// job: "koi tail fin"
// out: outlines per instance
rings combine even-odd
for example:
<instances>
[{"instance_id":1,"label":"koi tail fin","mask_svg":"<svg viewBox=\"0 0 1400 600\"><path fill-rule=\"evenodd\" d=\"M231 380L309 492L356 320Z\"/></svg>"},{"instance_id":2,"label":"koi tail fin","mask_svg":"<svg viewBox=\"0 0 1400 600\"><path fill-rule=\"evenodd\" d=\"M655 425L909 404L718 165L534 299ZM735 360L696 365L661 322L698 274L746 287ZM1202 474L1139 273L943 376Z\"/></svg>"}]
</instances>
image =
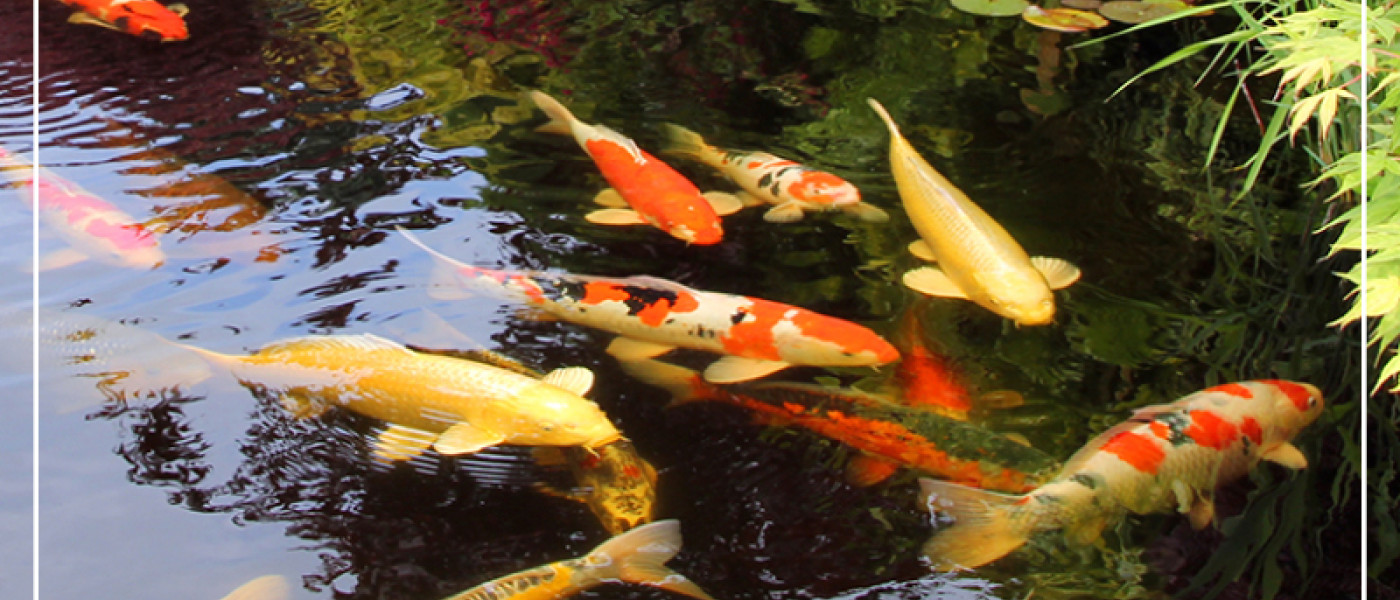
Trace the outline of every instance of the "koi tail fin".
<instances>
[{"instance_id":1,"label":"koi tail fin","mask_svg":"<svg viewBox=\"0 0 1400 600\"><path fill-rule=\"evenodd\" d=\"M938 532L923 545L923 552L933 570L948 571L974 568L997 560L1025 543L1035 528L1036 514L1016 505L1027 496L1015 496L996 493L952 483L920 478L922 500L931 511L941 511L953 517L955 524Z\"/></svg>"},{"instance_id":2,"label":"koi tail fin","mask_svg":"<svg viewBox=\"0 0 1400 600\"><path fill-rule=\"evenodd\" d=\"M662 388L672 395L671 407L702 399L697 395L697 387L704 384L699 372L683 367L652 359L630 361L620 361L620 365L626 373L646 384Z\"/></svg>"},{"instance_id":3,"label":"koi tail fin","mask_svg":"<svg viewBox=\"0 0 1400 600\"><path fill-rule=\"evenodd\" d=\"M702 600L714 600L711 596L689 579L664 565L681 550L682 541L679 521L668 519L637 527L614 537L600 545L588 555L589 563L601 564L594 575L602 580L614 579L632 583L653 586Z\"/></svg>"},{"instance_id":4,"label":"koi tail fin","mask_svg":"<svg viewBox=\"0 0 1400 600\"><path fill-rule=\"evenodd\" d=\"M886 110L879 102L872 98L866 98L869 104L885 123L893 135L899 136L899 131L898 126L890 115Z\"/></svg>"},{"instance_id":5,"label":"koi tail fin","mask_svg":"<svg viewBox=\"0 0 1400 600\"><path fill-rule=\"evenodd\" d=\"M712 157L715 152L713 148L707 144L699 134L684 127L666 122L663 127L667 142L666 146L662 152L666 154L685 157L707 164L712 164Z\"/></svg>"},{"instance_id":6,"label":"koi tail fin","mask_svg":"<svg viewBox=\"0 0 1400 600\"><path fill-rule=\"evenodd\" d=\"M572 135L572 124L577 120L568 109L552 97L538 90L531 90L529 96L534 104L549 117L550 121L540 126L536 130L543 133L550 133L568 135Z\"/></svg>"},{"instance_id":7,"label":"koi tail fin","mask_svg":"<svg viewBox=\"0 0 1400 600\"><path fill-rule=\"evenodd\" d=\"M435 259L432 273L429 280L429 296L438 300L459 300L468 298L472 295L465 289L462 281L457 275L457 271L466 265L426 245L408 230L396 225L396 230L412 243L429 254Z\"/></svg>"}]
</instances>

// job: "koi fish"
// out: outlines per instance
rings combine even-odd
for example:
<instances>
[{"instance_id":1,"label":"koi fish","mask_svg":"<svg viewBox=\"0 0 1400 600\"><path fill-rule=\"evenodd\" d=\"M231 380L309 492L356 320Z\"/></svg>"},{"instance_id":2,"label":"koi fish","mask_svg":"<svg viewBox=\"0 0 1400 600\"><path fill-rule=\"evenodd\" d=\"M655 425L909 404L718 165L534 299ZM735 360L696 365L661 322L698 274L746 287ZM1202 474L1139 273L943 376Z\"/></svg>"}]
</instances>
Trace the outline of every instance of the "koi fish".
<instances>
[{"instance_id":1,"label":"koi fish","mask_svg":"<svg viewBox=\"0 0 1400 600\"><path fill-rule=\"evenodd\" d=\"M620 334L607 348L608 353L623 362L655 357L680 347L726 355L705 369L706 380L719 383L735 382L762 377L793 365L822 366L867 366L887 363L898 359L898 351L873 331L851 322L782 303L744 296L695 290L678 283L649 276L614 278L535 272L490 270L462 264L428 247L402 227L400 232L439 261L438 276L448 278L436 293L440 298L453 297L450 288L479 289L501 293L562 320Z\"/></svg>"},{"instance_id":2,"label":"koi fish","mask_svg":"<svg viewBox=\"0 0 1400 600\"><path fill-rule=\"evenodd\" d=\"M674 124L666 124L666 130L671 146L663 152L688 157L718 170L744 189L737 196L746 207L767 203L775 206L764 214L765 221L782 223L800 221L807 211L842 211L862 220L879 223L889 221L887 212L861 201L860 192L855 186L833 174L808 168L796 162L763 152L723 149L708 145L700 134Z\"/></svg>"},{"instance_id":3,"label":"koi fish","mask_svg":"<svg viewBox=\"0 0 1400 600\"><path fill-rule=\"evenodd\" d=\"M871 98L869 103L889 128L891 139L890 160L891 168L907 214L921 239L909 245L910 252L921 259L938 262L938 266L926 266L906 272L902 279L907 287L931 296L967 299L1021 325L1049 324L1054 319L1055 307L1052 291L1069 286L1080 277L1080 269L1061 259L1029 256L1003 228L920 156L900 133L895 123L883 106Z\"/></svg>"},{"instance_id":4,"label":"koi fish","mask_svg":"<svg viewBox=\"0 0 1400 600\"><path fill-rule=\"evenodd\" d=\"M603 125L589 125L578 120L562 104L540 91L530 91L531 100L552 119L538 130L544 132L571 135L593 160L611 187L598 194L594 201L607 208L590 213L585 217L589 222L606 225L627 225L650 224L685 242L701 245L717 244L723 235L720 216L731 214L742 208L742 203L733 195L720 192L701 193L695 185L669 166L639 148L634 141Z\"/></svg>"},{"instance_id":5,"label":"koi fish","mask_svg":"<svg viewBox=\"0 0 1400 600\"><path fill-rule=\"evenodd\" d=\"M1312 385L1279 380L1262 380L1221 385L1196 392L1171 403L1139 409L1130 419L1102 433L1071 457L1055 480L1022 496L1008 496L939 481L921 480L923 496L931 511L947 511L954 519L954 525L935 534L922 548L935 570L969 569L994 561L1021 546L1034 531L1063 529L1071 540L1085 544L1097 539L1104 528L1128 512L1139 514L1175 511L1188 514L1193 527L1201 529L1214 519L1213 489L1243 476L1263 459L1291 469L1305 469L1308 460L1289 440L1318 417L1324 407L1321 392Z\"/></svg>"},{"instance_id":6,"label":"koi fish","mask_svg":"<svg viewBox=\"0 0 1400 600\"><path fill-rule=\"evenodd\" d=\"M153 0L58 0L79 10L69 17L69 23L92 25L124 32L139 37L166 42L187 40L188 30L183 18L189 11L184 4L163 5Z\"/></svg>"},{"instance_id":7,"label":"koi fish","mask_svg":"<svg viewBox=\"0 0 1400 600\"><path fill-rule=\"evenodd\" d=\"M585 503L607 531L615 535L653 521L657 499L657 471L636 450L629 441L617 441L590 451L575 447L542 447L535 450L536 461L544 466L565 465L575 478L578 487L568 490L561 490L542 484L536 486L541 492Z\"/></svg>"},{"instance_id":8,"label":"koi fish","mask_svg":"<svg viewBox=\"0 0 1400 600\"><path fill-rule=\"evenodd\" d=\"M624 370L645 383L671 391L674 405L705 400L744 407L774 423L799 426L849 446L892 468L882 475L892 474L893 467L904 467L971 486L1023 493L1050 479L1059 465L1049 455L987 430L930 412L890 402L886 398L858 391L792 383L759 382L733 386L718 386L707 382L690 369L658 361L652 360L622 364ZM867 485L878 482L858 479L851 483Z\"/></svg>"},{"instance_id":9,"label":"koi fish","mask_svg":"<svg viewBox=\"0 0 1400 600\"><path fill-rule=\"evenodd\" d=\"M10 181L25 190L33 190L33 194L24 194L27 203L32 204L37 196L39 218L70 245L68 252L60 252L45 258L40 270L61 267L89 258L96 258L113 265L150 269L162 264L166 258L156 237L144 228L132 217L108 202L42 168L36 168L0 147L0 169Z\"/></svg>"},{"instance_id":10,"label":"koi fish","mask_svg":"<svg viewBox=\"0 0 1400 600\"><path fill-rule=\"evenodd\" d=\"M315 418L336 405L389 423L389 427L377 438L374 456L383 463L412 459L431 446L440 453L450 455L473 453L496 444L582 446L595 449L622 437L596 404L582 397L592 387L593 373L583 367L560 368L539 379L474 361L416 352L391 341L370 334L302 337L271 344L248 356L227 355L191 346L186 347L231 370L243 384L265 386L281 395L284 408L299 418Z\"/></svg>"},{"instance_id":11,"label":"koi fish","mask_svg":"<svg viewBox=\"0 0 1400 600\"><path fill-rule=\"evenodd\" d=\"M608 582L626 582L656 587L702 600L715 600L689 579L664 565L681 550L682 541L679 521L669 519L641 526L613 537L582 557L560 561L522 571L493 580L452 596L444 600L526 600L563 598Z\"/></svg>"},{"instance_id":12,"label":"koi fish","mask_svg":"<svg viewBox=\"0 0 1400 600\"><path fill-rule=\"evenodd\" d=\"M284 576L278 575L264 575L251 580L235 589L220 600L287 600L291 598L291 587Z\"/></svg>"}]
</instances>

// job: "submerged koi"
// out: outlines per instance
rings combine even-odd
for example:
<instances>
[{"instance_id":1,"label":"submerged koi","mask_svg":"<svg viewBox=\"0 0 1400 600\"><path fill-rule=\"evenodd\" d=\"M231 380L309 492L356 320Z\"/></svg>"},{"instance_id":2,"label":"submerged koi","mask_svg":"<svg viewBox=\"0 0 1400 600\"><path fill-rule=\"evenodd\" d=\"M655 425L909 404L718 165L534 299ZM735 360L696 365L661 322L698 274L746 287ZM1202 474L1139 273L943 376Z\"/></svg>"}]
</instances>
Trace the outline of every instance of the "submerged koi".
<instances>
[{"instance_id":1,"label":"submerged koi","mask_svg":"<svg viewBox=\"0 0 1400 600\"><path fill-rule=\"evenodd\" d=\"M1009 496L928 479L921 480L924 498L931 511L945 511L954 517L954 525L935 534L922 549L936 571L972 568L994 561L1019 547L1037 530L1063 529L1073 541L1088 543L1098 538L1103 528L1130 512L1137 514L1176 511L1189 514L1191 525L1200 530L1214 518L1213 492L1216 487L1242 477L1262 459L1293 469L1306 468L1307 458L1289 441L1319 416L1324 406L1321 392L1310 384L1268 380L1227 384L1196 392L1169 404L1141 408L1130 419L1100 434L1069 459L1055 480L1023 496Z\"/></svg>"},{"instance_id":2,"label":"submerged koi","mask_svg":"<svg viewBox=\"0 0 1400 600\"><path fill-rule=\"evenodd\" d=\"M835 175L806 167L799 163L764 152L723 149L709 145L698 133L673 124L667 124L666 129L671 146L664 152L688 157L715 168L744 189L738 196L745 207L767 203L775 206L763 215L768 222L794 222L802 219L807 211L842 211L862 220L879 223L889 221L887 212L861 201L860 192L855 186Z\"/></svg>"},{"instance_id":3,"label":"submerged koi","mask_svg":"<svg viewBox=\"0 0 1400 600\"><path fill-rule=\"evenodd\" d=\"M450 279L436 291L439 297L450 296L449 288L479 289L501 293L567 321L619 334L606 351L623 362L655 357L679 347L725 354L705 370L705 379L714 382L734 382L762 377L793 365L822 366L871 366L896 361L899 351L872 331L854 323L786 304L751 297L695 290L668 280L646 276L619 278L483 269L460 263L424 245L404 229L399 230L411 241L438 259L441 273Z\"/></svg>"},{"instance_id":4,"label":"submerged koi","mask_svg":"<svg viewBox=\"0 0 1400 600\"><path fill-rule=\"evenodd\" d=\"M659 361L651 360L622 364L625 371L644 382L670 391L677 402L712 401L741 406L780 424L790 424L805 428L858 450L883 464L914 469L934 476L977 487L1016 492L1028 491L1051 477L1058 465L1049 455L982 428L926 411L889 402L886 398L853 390L791 383L759 382L733 386L718 386L707 382L692 370ZM852 483L872 484L881 478L862 478ZM892 467L881 473L886 476L894 472ZM867 470L874 465L859 465Z\"/></svg>"},{"instance_id":5,"label":"submerged koi","mask_svg":"<svg viewBox=\"0 0 1400 600\"><path fill-rule=\"evenodd\" d=\"M220 600L287 600L291 598L291 587L286 578L280 575L264 575L251 580L235 589Z\"/></svg>"},{"instance_id":6,"label":"submerged koi","mask_svg":"<svg viewBox=\"0 0 1400 600\"><path fill-rule=\"evenodd\" d=\"M0 147L0 169L9 180L33 194L24 194L27 203L37 200L37 209L42 220L70 245L68 252L47 257L40 269L54 268L89 258L96 258L108 263L123 266L148 269L161 265L166 258L156 237L132 217L108 202L42 168L36 168Z\"/></svg>"},{"instance_id":7,"label":"submerged koi","mask_svg":"<svg viewBox=\"0 0 1400 600\"><path fill-rule=\"evenodd\" d=\"M583 557L565 560L525 570L493 580L450 597L444 600L526 600L563 598L608 582L626 582L656 587L702 600L714 599L689 579L664 565L681 550L682 541L679 522L675 520L663 520L636 528L611 538Z\"/></svg>"},{"instance_id":8,"label":"submerged koi","mask_svg":"<svg viewBox=\"0 0 1400 600\"><path fill-rule=\"evenodd\" d=\"M136 36L166 42L187 40L188 30L183 18L189 11L184 4L163 5L153 0L58 0L78 10L69 17L69 23L93 25L124 32Z\"/></svg>"},{"instance_id":9,"label":"submerged koi","mask_svg":"<svg viewBox=\"0 0 1400 600\"><path fill-rule=\"evenodd\" d=\"M535 457L542 466L565 465L574 477L577 485L574 489L562 490L541 484L536 488L545 493L585 503L599 520L605 530L614 535L653 521L657 499L657 473L653 466L638 454L631 442L622 440L590 450L575 447L549 448L536 448Z\"/></svg>"},{"instance_id":10,"label":"submerged koi","mask_svg":"<svg viewBox=\"0 0 1400 600\"><path fill-rule=\"evenodd\" d=\"M582 397L593 385L593 373L580 367L558 369L539 379L474 361L416 352L389 340L367 334L295 338L271 344L248 356L227 355L185 345L215 363L225 365L245 384L264 386L281 395L284 407L299 418L317 417L336 405L390 423L376 441L375 458L384 461L401 461L417 456L430 446L445 455L472 453L497 444L580 446L598 448L622 437L596 404Z\"/></svg>"},{"instance_id":11,"label":"submerged koi","mask_svg":"<svg viewBox=\"0 0 1400 600\"><path fill-rule=\"evenodd\" d=\"M877 101L870 99L869 103L888 127L891 136L890 157L891 168L907 214L922 239L910 245L909 250L920 258L939 263L909 271L902 278L907 287L932 296L967 299L1021 325L1049 324L1054 319L1055 307L1052 291L1069 286L1079 278L1080 270L1062 259L1029 256L1005 229L923 159L902 136L892 118Z\"/></svg>"},{"instance_id":12,"label":"submerged koi","mask_svg":"<svg viewBox=\"0 0 1400 600\"><path fill-rule=\"evenodd\" d=\"M608 208L590 213L585 218L594 224L615 225L650 224L687 243L706 245L718 243L724 235L719 217L738 211L743 205L732 195L719 192L701 193L695 185L669 166L639 148L634 141L603 125L589 125L578 120L560 103L542 92L532 90L530 97L551 119L540 131L571 135L593 160L612 187L598 194L594 201Z\"/></svg>"}]
</instances>

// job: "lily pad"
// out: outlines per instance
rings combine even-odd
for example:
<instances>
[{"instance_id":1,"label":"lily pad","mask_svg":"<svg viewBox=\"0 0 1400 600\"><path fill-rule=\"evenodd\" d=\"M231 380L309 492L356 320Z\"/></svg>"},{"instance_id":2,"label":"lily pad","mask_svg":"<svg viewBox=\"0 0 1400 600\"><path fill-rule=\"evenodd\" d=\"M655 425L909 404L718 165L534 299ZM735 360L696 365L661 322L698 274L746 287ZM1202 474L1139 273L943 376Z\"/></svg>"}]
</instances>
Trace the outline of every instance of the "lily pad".
<instances>
[{"instance_id":1,"label":"lily pad","mask_svg":"<svg viewBox=\"0 0 1400 600\"><path fill-rule=\"evenodd\" d=\"M951 4L961 11L980 16L1014 16L1021 13L1030 3L1026 0L951 0Z\"/></svg>"},{"instance_id":2,"label":"lily pad","mask_svg":"<svg viewBox=\"0 0 1400 600\"><path fill-rule=\"evenodd\" d=\"M1021 14L1024 20L1039 27L1050 30L1069 33L1083 32L1089 29L1101 28L1108 25L1108 20L1094 13L1080 10L1065 8L1043 9L1035 5L1028 5Z\"/></svg>"},{"instance_id":3,"label":"lily pad","mask_svg":"<svg viewBox=\"0 0 1400 600\"><path fill-rule=\"evenodd\" d=\"M1061 4L1066 7L1084 10L1096 10L1103 4L1103 0L1062 0Z\"/></svg>"},{"instance_id":4,"label":"lily pad","mask_svg":"<svg viewBox=\"0 0 1400 600\"><path fill-rule=\"evenodd\" d=\"M1098 10L1100 14L1113 20L1132 24L1136 24L1172 14L1190 6L1181 1L1163 2L1148 2L1129 0L1115 0L1103 4Z\"/></svg>"}]
</instances>

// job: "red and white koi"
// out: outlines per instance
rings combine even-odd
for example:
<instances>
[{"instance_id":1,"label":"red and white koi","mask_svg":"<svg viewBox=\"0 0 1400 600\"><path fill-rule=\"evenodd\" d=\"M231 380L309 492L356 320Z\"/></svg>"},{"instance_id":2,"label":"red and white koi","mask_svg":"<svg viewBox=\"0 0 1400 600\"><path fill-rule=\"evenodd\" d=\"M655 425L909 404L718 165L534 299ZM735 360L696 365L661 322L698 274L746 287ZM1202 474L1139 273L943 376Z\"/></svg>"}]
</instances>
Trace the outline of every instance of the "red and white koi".
<instances>
[{"instance_id":1,"label":"red and white koi","mask_svg":"<svg viewBox=\"0 0 1400 600\"><path fill-rule=\"evenodd\" d=\"M663 162L639 148L634 141L603 125L589 125L578 120L560 103L542 92L532 90L529 97L552 119L540 131L571 135L593 160L612 187L599 193L594 202L608 208L591 212L585 217L589 222L606 225L629 225L650 224L687 243L706 245L721 242L723 233L720 216L736 212L743 206L737 198L721 191L702 194L692 182Z\"/></svg>"},{"instance_id":2,"label":"red and white koi","mask_svg":"<svg viewBox=\"0 0 1400 600\"><path fill-rule=\"evenodd\" d=\"M166 42L187 40L189 33L183 17L189 12L184 4L163 5L153 0L58 0L81 11L73 13L69 19L69 23L93 25L124 32L135 36Z\"/></svg>"},{"instance_id":3,"label":"red and white koi","mask_svg":"<svg viewBox=\"0 0 1400 600\"><path fill-rule=\"evenodd\" d=\"M790 305L746 296L695 290L678 283L649 276L618 278L484 269L460 263L424 245L405 230L399 229L411 241L437 258L448 280L435 287L436 297L452 297L451 289L474 289L501 292L559 319L619 334L606 350L622 362L653 358L678 347L725 354L703 372L706 380L719 384L759 378L793 365L822 366L872 366L897 360L899 351L877 334L862 325Z\"/></svg>"},{"instance_id":4,"label":"red and white koi","mask_svg":"<svg viewBox=\"0 0 1400 600\"><path fill-rule=\"evenodd\" d=\"M670 145L664 153L688 157L718 170L745 190L737 195L744 206L754 206L766 203L774 206L764 214L765 221L782 223L800 221L808 211L841 211L868 222L886 222L890 218L886 212L862 201L859 190L852 184L833 174L809 168L797 162L764 152L724 149L709 145L698 133L673 124L667 124L666 129Z\"/></svg>"},{"instance_id":5,"label":"red and white koi","mask_svg":"<svg viewBox=\"0 0 1400 600\"><path fill-rule=\"evenodd\" d=\"M8 179L23 190L26 201L32 204L37 199L37 207L41 220L72 246L68 255L58 254L48 258L42 268L62 266L87 258L96 258L115 265L151 269L165 261L165 255L157 238L132 217L115 206L72 183L56 176L42 168L36 168L0 147L0 169Z\"/></svg>"},{"instance_id":6,"label":"red and white koi","mask_svg":"<svg viewBox=\"0 0 1400 600\"><path fill-rule=\"evenodd\" d=\"M1098 538L1104 528L1128 512L1139 514L1175 511L1189 514L1192 525L1200 530L1214 519L1213 489L1244 475L1263 459L1293 469L1306 468L1307 458L1289 441L1320 415L1324 404L1321 392L1313 385L1280 380L1261 380L1220 385L1194 393L1169 404L1140 408L1130 419L1100 434L1069 459L1055 480L1022 496L1004 495L941 481L920 480L925 500L931 511L945 511L954 517L954 525L935 534L922 549L936 571L972 568L994 561L1021 546L1035 531L1063 529L1071 540L1087 544Z\"/></svg>"}]
</instances>

